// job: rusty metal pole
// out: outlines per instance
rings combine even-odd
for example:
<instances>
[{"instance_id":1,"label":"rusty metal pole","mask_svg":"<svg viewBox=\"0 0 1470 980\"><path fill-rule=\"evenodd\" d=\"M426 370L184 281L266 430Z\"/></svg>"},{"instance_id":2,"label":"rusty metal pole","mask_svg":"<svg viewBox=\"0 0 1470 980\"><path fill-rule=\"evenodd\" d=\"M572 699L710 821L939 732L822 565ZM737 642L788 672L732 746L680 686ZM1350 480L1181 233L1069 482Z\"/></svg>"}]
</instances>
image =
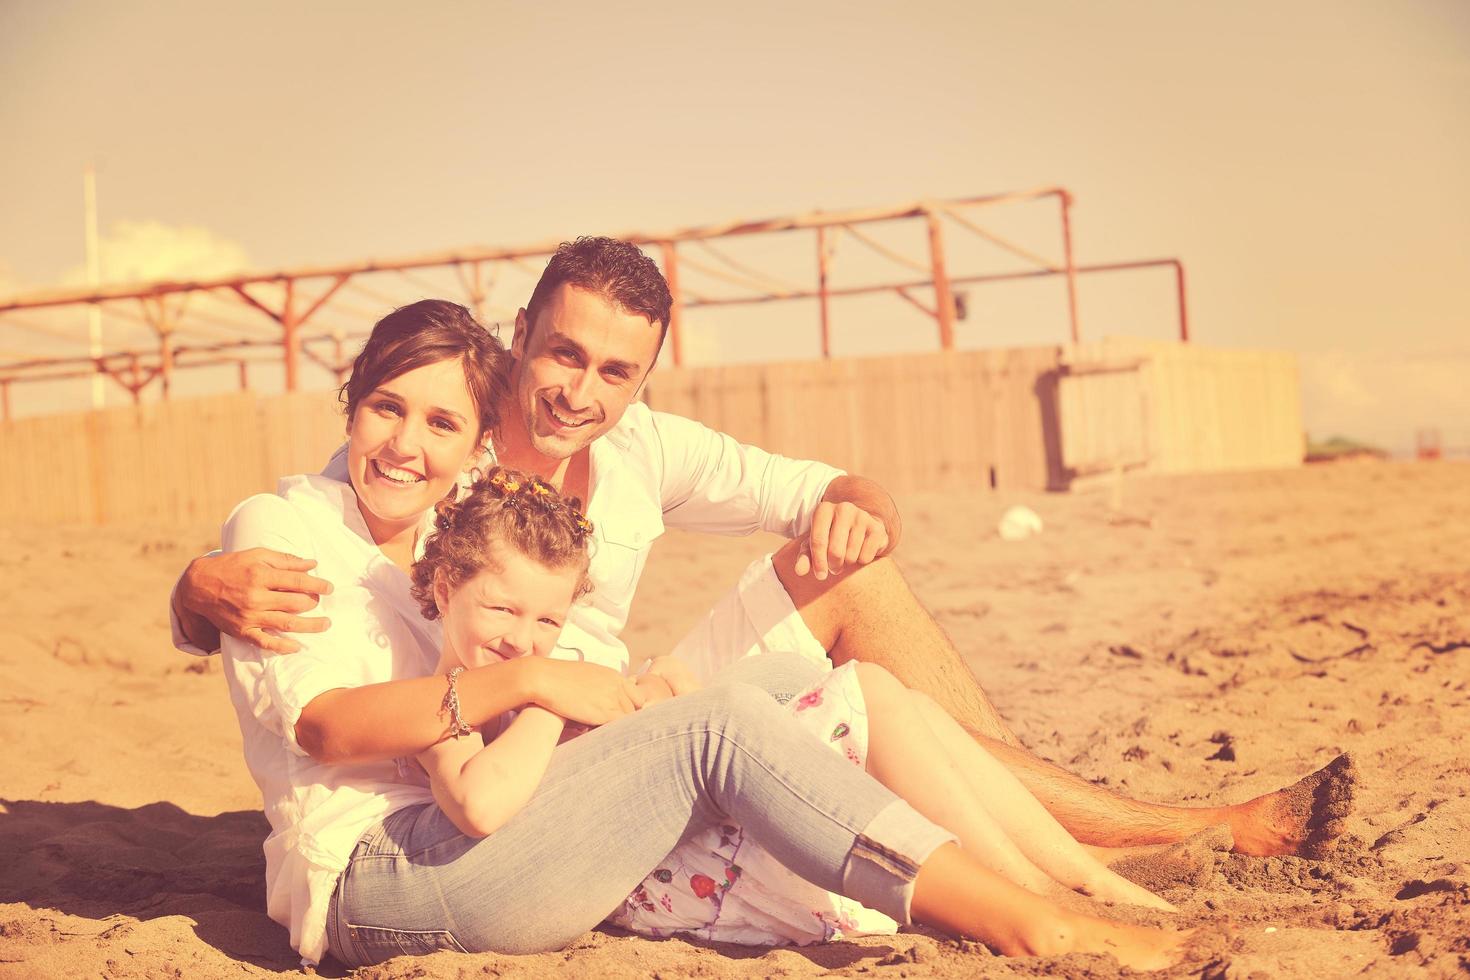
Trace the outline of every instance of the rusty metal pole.
<instances>
[{"instance_id":1,"label":"rusty metal pole","mask_svg":"<svg viewBox=\"0 0 1470 980\"><path fill-rule=\"evenodd\" d=\"M238 379L241 392L249 390L248 367L247 361L242 358L238 362Z\"/></svg>"},{"instance_id":2,"label":"rusty metal pole","mask_svg":"<svg viewBox=\"0 0 1470 980\"><path fill-rule=\"evenodd\" d=\"M141 372L138 355L134 352L129 355L129 368L131 380L131 384L127 385L132 396L135 405L141 404L141 390L144 385L139 383Z\"/></svg>"},{"instance_id":3,"label":"rusty metal pole","mask_svg":"<svg viewBox=\"0 0 1470 980\"><path fill-rule=\"evenodd\" d=\"M938 214L926 209L925 213L931 257L931 265L936 304L935 314L939 327L941 350L952 350L954 346L954 304L945 262L942 228Z\"/></svg>"},{"instance_id":4,"label":"rusty metal pole","mask_svg":"<svg viewBox=\"0 0 1470 980\"><path fill-rule=\"evenodd\" d=\"M298 382L299 338L297 331L298 322L295 306L294 279L286 279L285 284L285 294L280 321L283 331L283 350L284 384L286 392L295 392Z\"/></svg>"},{"instance_id":5,"label":"rusty metal pole","mask_svg":"<svg viewBox=\"0 0 1470 980\"><path fill-rule=\"evenodd\" d=\"M678 281L676 246L672 241L662 242L663 271L672 299L668 328L674 366L681 366L683 362L682 349L682 303Z\"/></svg>"},{"instance_id":6,"label":"rusty metal pole","mask_svg":"<svg viewBox=\"0 0 1470 980\"><path fill-rule=\"evenodd\" d=\"M10 385L10 379L0 381L0 403L3 403L3 421L8 422L12 420L12 411Z\"/></svg>"},{"instance_id":7,"label":"rusty metal pole","mask_svg":"<svg viewBox=\"0 0 1470 980\"><path fill-rule=\"evenodd\" d=\"M817 226L816 231L818 259L818 287L821 339L821 353L824 360L831 357L831 335L828 286L829 276L829 259L826 230L825 226Z\"/></svg>"},{"instance_id":8,"label":"rusty metal pole","mask_svg":"<svg viewBox=\"0 0 1470 980\"><path fill-rule=\"evenodd\" d=\"M338 388L345 382L347 375L350 371L352 362L344 359L343 353L345 338L343 331L339 328L332 331L333 349L333 371ZM478 313L477 320L481 320Z\"/></svg>"},{"instance_id":9,"label":"rusty metal pole","mask_svg":"<svg viewBox=\"0 0 1470 980\"><path fill-rule=\"evenodd\" d=\"M165 401L169 399L174 362L173 353L170 343L170 336L173 330L173 313L169 310L167 297L163 295L140 298L139 302L144 319L157 335L159 343L159 367L157 373L160 379L161 397Z\"/></svg>"},{"instance_id":10,"label":"rusty metal pole","mask_svg":"<svg viewBox=\"0 0 1470 980\"><path fill-rule=\"evenodd\" d=\"M1183 264L1177 260L1173 263L1175 268L1179 316L1180 337L1181 342L1188 343L1190 339L1189 332L1186 297L1185 274Z\"/></svg>"},{"instance_id":11,"label":"rusty metal pole","mask_svg":"<svg viewBox=\"0 0 1470 980\"><path fill-rule=\"evenodd\" d=\"M470 281L466 284L475 316L478 321L483 322L486 293L483 285L482 262L470 262L471 272ZM337 357L338 364L341 359L339 350Z\"/></svg>"},{"instance_id":12,"label":"rusty metal pole","mask_svg":"<svg viewBox=\"0 0 1470 980\"><path fill-rule=\"evenodd\" d=\"M1070 223L1070 208L1072 201L1070 193L1064 189L1058 191L1061 205L1061 217L1069 317L1071 340L1075 344L1080 342L1080 336L1077 307L1076 280L1076 272Z\"/></svg>"},{"instance_id":13,"label":"rusty metal pole","mask_svg":"<svg viewBox=\"0 0 1470 980\"><path fill-rule=\"evenodd\" d=\"M160 346L160 364L159 373L161 381L161 398L165 401L169 399L172 373L174 368L173 355L169 339L170 330L161 326L159 330Z\"/></svg>"}]
</instances>

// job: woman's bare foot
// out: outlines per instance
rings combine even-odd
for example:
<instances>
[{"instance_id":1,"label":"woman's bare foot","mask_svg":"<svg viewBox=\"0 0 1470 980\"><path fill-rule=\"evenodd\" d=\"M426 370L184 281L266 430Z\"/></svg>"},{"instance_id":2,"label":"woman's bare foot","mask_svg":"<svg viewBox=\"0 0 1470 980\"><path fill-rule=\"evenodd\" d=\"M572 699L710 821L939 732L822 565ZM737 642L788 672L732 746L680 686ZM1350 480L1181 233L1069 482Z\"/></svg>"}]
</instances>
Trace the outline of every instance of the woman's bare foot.
<instances>
[{"instance_id":1,"label":"woman's bare foot","mask_svg":"<svg viewBox=\"0 0 1470 980\"><path fill-rule=\"evenodd\" d=\"M1124 966L1137 970L1162 970L1178 964L1183 958L1185 946L1192 933L1130 925L1085 915L1075 915L1040 924L1024 937L1022 950L1000 950L1008 955L1056 956L1071 953L1096 953L1112 955Z\"/></svg>"},{"instance_id":2,"label":"woman's bare foot","mask_svg":"<svg viewBox=\"0 0 1470 980\"><path fill-rule=\"evenodd\" d=\"M1124 849L1127 853L1109 862L1108 866L1119 875L1153 892L1174 887L1201 887L1207 882L1218 864L1219 855L1230 851L1234 846L1234 838L1228 825L1220 824L1177 843Z\"/></svg>"},{"instance_id":3,"label":"woman's bare foot","mask_svg":"<svg viewBox=\"0 0 1470 980\"><path fill-rule=\"evenodd\" d=\"M1343 832L1352 809L1357 780L1356 768L1351 755L1342 754L1325 766L1288 787L1230 808L1229 822L1237 852L1255 856L1296 855L1320 858Z\"/></svg>"},{"instance_id":4,"label":"woman's bare foot","mask_svg":"<svg viewBox=\"0 0 1470 980\"><path fill-rule=\"evenodd\" d=\"M1151 891L1106 868L1102 868L1101 872L1093 879L1077 889L1080 893L1100 902L1128 904L1169 912L1178 912L1176 907Z\"/></svg>"}]
</instances>

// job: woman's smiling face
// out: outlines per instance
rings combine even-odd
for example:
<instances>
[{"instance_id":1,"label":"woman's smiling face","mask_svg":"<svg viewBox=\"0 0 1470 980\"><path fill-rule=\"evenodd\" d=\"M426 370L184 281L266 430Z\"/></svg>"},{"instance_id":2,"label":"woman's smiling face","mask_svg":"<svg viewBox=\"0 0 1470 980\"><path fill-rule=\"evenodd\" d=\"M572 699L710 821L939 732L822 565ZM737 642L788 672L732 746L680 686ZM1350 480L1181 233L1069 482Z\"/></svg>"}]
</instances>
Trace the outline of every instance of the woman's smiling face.
<instances>
[{"instance_id":1,"label":"woman's smiling face","mask_svg":"<svg viewBox=\"0 0 1470 980\"><path fill-rule=\"evenodd\" d=\"M450 491L479 448L479 413L467 385L461 358L456 357L421 366L387 380L361 398L348 426L348 464L351 481L364 517L375 540L380 544L420 521L423 514Z\"/></svg>"}]
</instances>

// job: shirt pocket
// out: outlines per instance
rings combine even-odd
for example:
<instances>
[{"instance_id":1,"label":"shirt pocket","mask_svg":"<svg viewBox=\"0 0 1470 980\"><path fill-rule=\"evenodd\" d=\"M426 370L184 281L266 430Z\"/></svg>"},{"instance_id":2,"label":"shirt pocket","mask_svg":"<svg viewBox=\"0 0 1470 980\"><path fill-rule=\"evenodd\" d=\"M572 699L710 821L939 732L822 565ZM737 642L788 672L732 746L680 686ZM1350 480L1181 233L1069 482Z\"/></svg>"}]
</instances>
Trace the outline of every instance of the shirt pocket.
<instances>
[{"instance_id":1,"label":"shirt pocket","mask_svg":"<svg viewBox=\"0 0 1470 980\"><path fill-rule=\"evenodd\" d=\"M631 603L653 541L664 532L661 513L655 511L599 525L589 573L594 588L592 597L593 603L625 613Z\"/></svg>"}]
</instances>

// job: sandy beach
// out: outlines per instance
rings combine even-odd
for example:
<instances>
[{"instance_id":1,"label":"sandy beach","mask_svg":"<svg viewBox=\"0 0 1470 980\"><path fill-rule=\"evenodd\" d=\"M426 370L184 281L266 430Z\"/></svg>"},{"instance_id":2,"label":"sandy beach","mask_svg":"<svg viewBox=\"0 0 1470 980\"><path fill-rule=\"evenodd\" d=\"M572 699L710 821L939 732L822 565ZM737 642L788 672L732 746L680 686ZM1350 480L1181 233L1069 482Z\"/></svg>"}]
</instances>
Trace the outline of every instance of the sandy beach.
<instances>
[{"instance_id":1,"label":"sandy beach","mask_svg":"<svg viewBox=\"0 0 1470 980\"><path fill-rule=\"evenodd\" d=\"M1143 799L1231 803L1265 793L1351 751L1362 779L1347 833L1325 859L1222 857L1200 886L1169 890L1184 923L1229 922L1206 976L1451 976L1470 970L1470 464L1346 463L1287 471L1187 477L1134 477L1069 494L915 494L900 499L907 520L899 564L1028 746L1082 775ZM184 561L216 544L217 527L31 528L0 527L0 581L4 587L0 690L0 978L100 976L226 978L297 973L285 931L265 917L260 842L266 830L217 663L176 653L169 644L165 597ZM594 931L561 953L524 957L442 954L358 971L364 977L996 976L1112 977L1119 968L1101 956L1010 960L921 931L809 949L748 950ZM627 637L636 657L664 652L770 539L714 539L670 532L655 548ZM1040 536L1007 544L994 534L999 514L1020 502L1045 520Z\"/></svg>"}]
</instances>

